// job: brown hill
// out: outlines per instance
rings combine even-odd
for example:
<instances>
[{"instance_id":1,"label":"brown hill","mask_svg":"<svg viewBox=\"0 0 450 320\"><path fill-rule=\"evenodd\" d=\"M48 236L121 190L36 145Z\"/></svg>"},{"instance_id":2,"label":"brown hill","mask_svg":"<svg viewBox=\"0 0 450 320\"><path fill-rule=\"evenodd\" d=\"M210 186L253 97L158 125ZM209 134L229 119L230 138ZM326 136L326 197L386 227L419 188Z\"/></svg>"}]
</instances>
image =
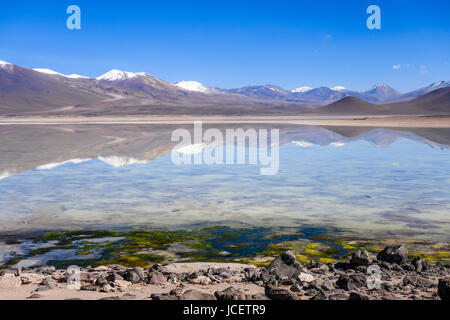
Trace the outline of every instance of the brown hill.
<instances>
[{"instance_id":1,"label":"brown hill","mask_svg":"<svg viewBox=\"0 0 450 320\"><path fill-rule=\"evenodd\" d=\"M354 97L346 97L338 101L323 107L307 111L308 114L327 115L405 115L450 115L450 87L445 88L442 88L410 101L404 102L380 105L375 105Z\"/></svg>"},{"instance_id":2,"label":"brown hill","mask_svg":"<svg viewBox=\"0 0 450 320\"><path fill-rule=\"evenodd\" d=\"M53 108L83 104L87 104L113 97L93 87L89 80L73 79L60 76L51 76L32 70L13 65L10 65L5 68L0 68L0 113L4 114L9 112L20 113L36 112L54 109Z\"/></svg>"}]
</instances>

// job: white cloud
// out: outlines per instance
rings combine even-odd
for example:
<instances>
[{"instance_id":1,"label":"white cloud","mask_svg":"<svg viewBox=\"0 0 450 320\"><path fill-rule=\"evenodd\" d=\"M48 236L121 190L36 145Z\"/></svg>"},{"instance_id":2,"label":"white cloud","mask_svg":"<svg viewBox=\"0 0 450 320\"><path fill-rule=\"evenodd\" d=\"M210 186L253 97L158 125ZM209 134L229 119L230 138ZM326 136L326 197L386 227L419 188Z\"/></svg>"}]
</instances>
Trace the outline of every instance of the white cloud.
<instances>
[{"instance_id":1,"label":"white cloud","mask_svg":"<svg viewBox=\"0 0 450 320\"><path fill-rule=\"evenodd\" d=\"M398 65L393 65L393 69L397 70L401 68L401 64L396 64Z\"/></svg>"},{"instance_id":2,"label":"white cloud","mask_svg":"<svg viewBox=\"0 0 450 320\"><path fill-rule=\"evenodd\" d=\"M422 74L427 74L429 73L429 69L428 69L427 65L420 65L419 68L419 73Z\"/></svg>"}]
</instances>

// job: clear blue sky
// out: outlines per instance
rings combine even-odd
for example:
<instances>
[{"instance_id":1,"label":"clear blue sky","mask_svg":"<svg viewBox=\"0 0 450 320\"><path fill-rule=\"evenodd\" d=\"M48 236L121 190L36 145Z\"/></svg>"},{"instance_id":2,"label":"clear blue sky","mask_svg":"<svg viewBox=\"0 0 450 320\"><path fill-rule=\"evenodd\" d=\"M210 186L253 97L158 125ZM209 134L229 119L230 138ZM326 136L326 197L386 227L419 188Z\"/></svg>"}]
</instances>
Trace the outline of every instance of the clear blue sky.
<instances>
[{"instance_id":1,"label":"clear blue sky","mask_svg":"<svg viewBox=\"0 0 450 320\"><path fill-rule=\"evenodd\" d=\"M318 0L272 1L220 0L198 1L193 0L175 1L60 0L4 1L0 3L0 59L27 67L43 67L67 74L76 73L94 77L114 68L134 72L145 71L167 81L196 80L211 86L230 88L254 84L276 84L288 89L306 85L313 87L341 85L351 89L364 90L377 83L386 83L400 91L407 91L440 80L450 80L450 0L411 1L401 0L322 1ZM82 11L82 30L72 32L66 28L66 8L72 4L78 4ZM382 13L382 30L368 30L366 26L366 8L372 4L380 5ZM394 70L393 65L402 65Z\"/></svg>"}]
</instances>

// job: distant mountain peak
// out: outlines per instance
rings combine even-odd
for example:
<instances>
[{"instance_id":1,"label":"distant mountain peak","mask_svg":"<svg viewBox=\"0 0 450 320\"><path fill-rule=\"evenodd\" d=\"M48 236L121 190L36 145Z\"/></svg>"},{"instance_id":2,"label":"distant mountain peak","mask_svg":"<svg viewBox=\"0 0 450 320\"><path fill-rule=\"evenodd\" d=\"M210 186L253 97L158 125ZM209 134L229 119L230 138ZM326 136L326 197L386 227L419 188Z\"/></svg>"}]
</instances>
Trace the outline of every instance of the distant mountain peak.
<instances>
[{"instance_id":1,"label":"distant mountain peak","mask_svg":"<svg viewBox=\"0 0 450 320\"><path fill-rule=\"evenodd\" d=\"M216 92L217 91L213 89L208 87L201 83L196 81L182 81L174 84L176 85L176 86L188 91L205 93L207 94Z\"/></svg>"},{"instance_id":2,"label":"distant mountain peak","mask_svg":"<svg viewBox=\"0 0 450 320\"><path fill-rule=\"evenodd\" d=\"M332 88L331 89L331 90L336 91L343 91L348 90L344 87L340 86L336 86Z\"/></svg>"},{"instance_id":3,"label":"distant mountain peak","mask_svg":"<svg viewBox=\"0 0 450 320\"><path fill-rule=\"evenodd\" d=\"M370 89L375 89L382 88L387 89L387 88L391 89L391 87L386 84L380 83L379 83L375 85Z\"/></svg>"},{"instance_id":4,"label":"distant mountain peak","mask_svg":"<svg viewBox=\"0 0 450 320\"><path fill-rule=\"evenodd\" d=\"M445 81L441 80L443 81L439 81L431 83L427 88L439 87L450 86L450 81Z\"/></svg>"},{"instance_id":5,"label":"distant mountain peak","mask_svg":"<svg viewBox=\"0 0 450 320\"><path fill-rule=\"evenodd\" d=\"M294 93L302 93L307 92L313 90L313 88L306 86L302 86L304 87L300 87L292 90L291 92Z\"/></svg>"},{"instance_id":6,"label":"distant mountain peak","mask_svg":"<svg viewBox=\"0 0 450 320\"><path fill-rule=\"evenodd\" d=\"M121 81L129 79L136 78L139 76L143 76L147 74L142 72L140 73L135 73L114 69L96 78L97 80L102 81Z\"/></svg>"}]
</instances>

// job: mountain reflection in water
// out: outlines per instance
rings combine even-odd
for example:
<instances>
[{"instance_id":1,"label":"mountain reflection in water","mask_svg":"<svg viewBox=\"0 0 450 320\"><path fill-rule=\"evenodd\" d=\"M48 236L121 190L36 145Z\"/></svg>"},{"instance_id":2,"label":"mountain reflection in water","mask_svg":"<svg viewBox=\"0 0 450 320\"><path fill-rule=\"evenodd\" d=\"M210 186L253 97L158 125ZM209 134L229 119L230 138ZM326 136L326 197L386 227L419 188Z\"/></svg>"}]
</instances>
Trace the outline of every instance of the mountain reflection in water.
<instances>
[{"instance_id":1,"label":"mountain reflection in water","mask_svg":"<svg viewBox=\"0 0 450 320\"><path fill-rule=\"evenodd\" d=\"M127 227L158 228L184 228L194 225L265 226L285 226L308 225L334 227L353 235L384 237L397 237L448 241L450 232L450 129L384 129L356 127L323 127L288 125L272 125L280 130L280 170L276 176L260 176L258 166L244 165L201 165L177 166L172 163L170 154L175 144L170 141L172 131L178 128L193 129L185 125L94 125L80 126L0 126L0 232L6 233L73 228L99 229ZM271 128L266 125L239 125L238 128ZM224 130L234 126L225 124L207 126Z\"/></svg>"}]
</instances>

